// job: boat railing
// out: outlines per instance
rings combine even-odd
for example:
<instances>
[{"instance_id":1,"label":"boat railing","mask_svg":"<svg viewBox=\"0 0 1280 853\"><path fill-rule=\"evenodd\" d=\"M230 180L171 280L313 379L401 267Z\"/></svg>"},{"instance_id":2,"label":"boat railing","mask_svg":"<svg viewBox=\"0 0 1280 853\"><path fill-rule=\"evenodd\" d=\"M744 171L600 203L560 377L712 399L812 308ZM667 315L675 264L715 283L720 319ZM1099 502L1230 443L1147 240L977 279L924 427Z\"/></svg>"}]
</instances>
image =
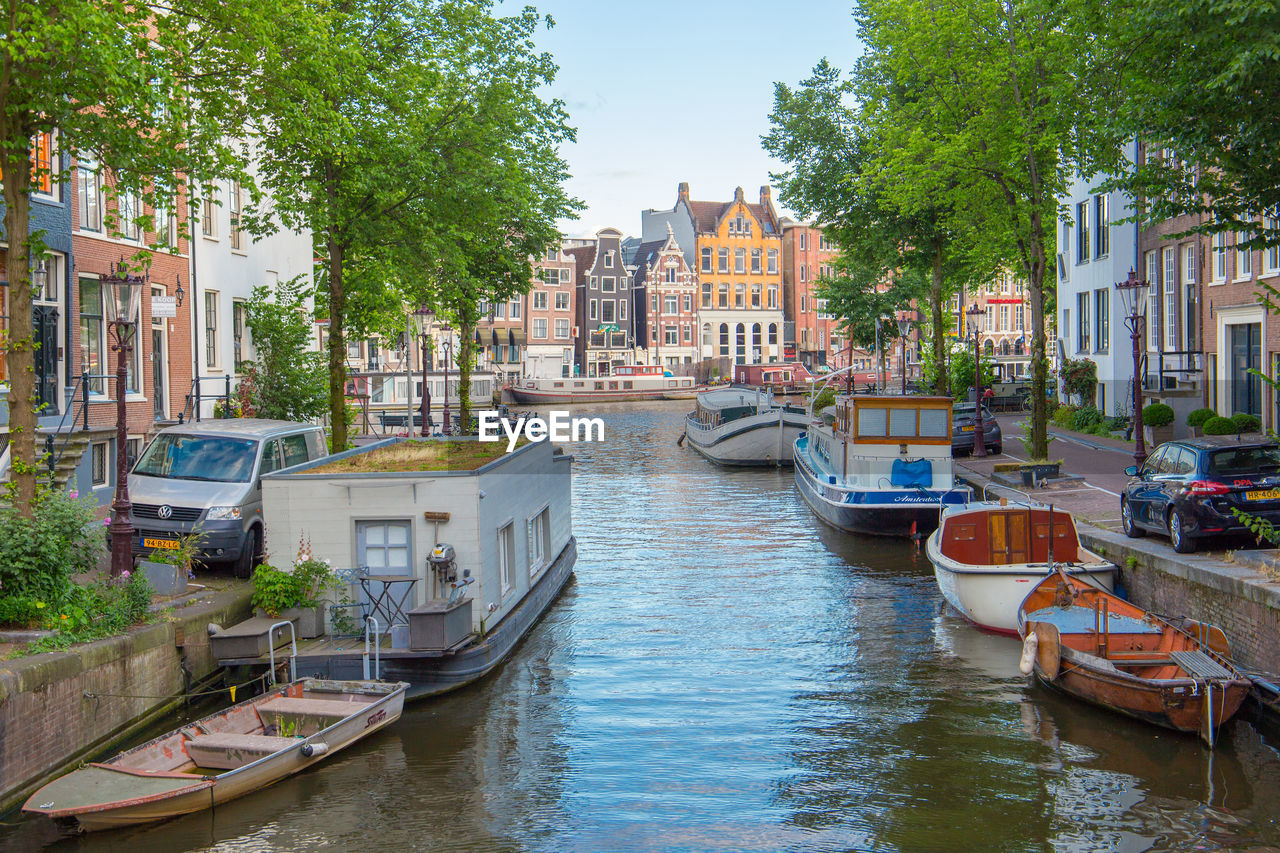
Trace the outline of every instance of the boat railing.
<instances>
[{"instance_id":1,"label":"boat railing","mask_svg":"<svg viewBox=\"0 0 1280 853\"><path fill-rule=\"evenodd\" d=\"M373 636L378 638L373 645L374 664L373 679L380 680L380 641L381 635L380 624L376 617L369 615L365 617L363 664L363 676L365 680L371 679L369 666L370 632L370 623L374 626Z\"/></svg>"},{"instance_id":2,"label":"boat railing","mask_svg":"<svg viewBox=\"0 0 1280 853\"><path fill-rule=\"evenodd\" d=\"M289 660L290 666L290 683L296 680L296 659L297 655L296 630L292 620L282 620L273 624L268 632L269 644L269 664L268 677L273 686L276 682L275 673L274 634L277 628L288 625L291 635L291 652Z\"/></svg>"}]
</instances>

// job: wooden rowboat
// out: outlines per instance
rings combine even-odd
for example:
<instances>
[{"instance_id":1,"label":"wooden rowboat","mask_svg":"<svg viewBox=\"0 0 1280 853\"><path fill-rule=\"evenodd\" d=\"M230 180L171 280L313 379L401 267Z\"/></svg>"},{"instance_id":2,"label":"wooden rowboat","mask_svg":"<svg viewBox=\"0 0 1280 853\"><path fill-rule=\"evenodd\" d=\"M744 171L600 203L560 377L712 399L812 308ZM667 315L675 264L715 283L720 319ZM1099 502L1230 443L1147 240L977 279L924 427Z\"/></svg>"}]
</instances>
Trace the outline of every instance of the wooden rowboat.
<instances>
[{"instance_id":1,"label":"wooden rowboat","mask_svg":"<svg viewBox=\"0 0 1280 853\"><path fill-rule=\"evenodd\" d=\"M1024 639L1023 672L1033 673L1044 684L1078 699L1179 732L1196 733L1212 748L1219 728L1234 716L1249 693L1251 682L1231 661L1229 643L1220 628L1186 619L1170 620L1148 612L1061 570L1046 577L1027 595L1018 612L1019 632Z\"/></svg>"},{"instance_id":2,"label":"wooden rowboat","mask_svg":"<svg viewBox=\"0 0 1280 853\"><path fill-rule=\"evenodd\" d=\"M23 805L23 811L44 814L67 828L91 831L157 821L210 808L261 788L302 770L400 718L407 684L374 682L302 679L208 716L102 762L89 764L42 787Z\"/></svg>"}]
</instances>

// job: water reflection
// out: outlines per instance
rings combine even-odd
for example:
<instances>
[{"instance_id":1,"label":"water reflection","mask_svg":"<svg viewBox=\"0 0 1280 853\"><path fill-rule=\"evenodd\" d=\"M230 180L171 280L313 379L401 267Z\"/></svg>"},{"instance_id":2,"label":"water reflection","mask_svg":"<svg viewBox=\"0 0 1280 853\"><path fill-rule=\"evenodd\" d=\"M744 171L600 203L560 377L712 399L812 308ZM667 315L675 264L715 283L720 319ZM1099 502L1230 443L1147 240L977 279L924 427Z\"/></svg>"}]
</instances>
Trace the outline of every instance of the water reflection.
<instances>
[{"instance_id":1,"label":"water reflection","mask_svg":"<svg viewBox=\"0 0 1280 853\"><path fill-rule=\"evenodd\" d=\"M1232 724L1217 750L1099 711L1029 684L1017 671L1018 641L979 632L944 610L925 555L912 543L849 536L819 524L795 493L790 472L722 470L675 443L686 403L600 407L608 440L575 447L575 523L580 555L576 579L504 667L480 685L411 708L397 725L316 769L216 811L152 827L75 839L60 838L44 823L23 820L0 835L3 850L246 851L388 849L460 851L946 850L1031 851L1278 849L1280 765L1273 747L1247 722Z\"/></svg>"}]
</instances>

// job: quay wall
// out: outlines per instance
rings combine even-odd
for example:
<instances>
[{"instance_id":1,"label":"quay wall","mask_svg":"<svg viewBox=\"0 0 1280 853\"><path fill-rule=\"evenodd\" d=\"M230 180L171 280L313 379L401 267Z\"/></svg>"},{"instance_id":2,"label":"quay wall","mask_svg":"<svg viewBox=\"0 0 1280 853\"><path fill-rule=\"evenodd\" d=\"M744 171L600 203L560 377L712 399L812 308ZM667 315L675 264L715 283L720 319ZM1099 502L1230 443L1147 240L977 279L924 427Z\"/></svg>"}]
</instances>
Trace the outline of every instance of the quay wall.
<instances>
[{"instance_id":1,"label":"quay wall","mask_svg":"<svg viewBox=\"0 0 1280 853\"><path fill-rule=\"evenodd\" d=\"M213 621L225 626L251 616L248 585L210 596L208 600L176 610L168 620L135 628L123 636L111 637L71 649L0 662L0 814L19 806L39 786L125 741L182 704L182 695L219 671L209 651L207 625Z\"/></svg>"}]
</instances>

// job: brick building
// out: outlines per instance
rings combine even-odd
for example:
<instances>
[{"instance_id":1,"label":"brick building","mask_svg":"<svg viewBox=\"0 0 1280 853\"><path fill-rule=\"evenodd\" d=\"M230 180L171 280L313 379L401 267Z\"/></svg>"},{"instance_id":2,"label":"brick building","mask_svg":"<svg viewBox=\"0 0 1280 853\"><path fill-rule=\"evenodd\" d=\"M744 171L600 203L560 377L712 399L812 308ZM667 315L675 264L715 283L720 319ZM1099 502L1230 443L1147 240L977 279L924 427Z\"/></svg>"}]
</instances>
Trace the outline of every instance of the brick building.
<instances>
[{"instance_id":1,"label":"brick building","mask_svg":"<svg viewBox=\"0 0 1280 853\"><path fill-rule=\"evenodd\" d=\"M534 264L534 276L527 302L526 323L528 344L525 353L524 376L531 378L555 378L575 375L575 326L577 322L575 311L576 282L574 257L557 246L548 249Z\"/></svg>"},{"instance_id":2,"label":"brick building","mask_svg":"<svg viewBox=\"0 0 1280 853\"><path fill-rule=\"evenodd\" d=\"M819 280L830 276L837 252L819 227L784 219L782 227L782 266L784 310L786 318L784 341L799 360L811 369L824 365L835 367L847 364L848 354L839 334L839 318L827 313L825 301L816 295Z\"/></svg>"},{"instance_id":3,"label":"brick building","mask_svg":"<svg viewBox=\"0 0 1280 853\"><path fill-rule=\"evenodd\" d=\"M696 303L698 288L697 274L688 266L683 252L669 227L666 239L640 244L635 255L634 293L637 324L637 342L640 349L640 362L671 368L693 365L699 358L699 347L696 341L698 318Z\"/></svg>"}]
</instances>

